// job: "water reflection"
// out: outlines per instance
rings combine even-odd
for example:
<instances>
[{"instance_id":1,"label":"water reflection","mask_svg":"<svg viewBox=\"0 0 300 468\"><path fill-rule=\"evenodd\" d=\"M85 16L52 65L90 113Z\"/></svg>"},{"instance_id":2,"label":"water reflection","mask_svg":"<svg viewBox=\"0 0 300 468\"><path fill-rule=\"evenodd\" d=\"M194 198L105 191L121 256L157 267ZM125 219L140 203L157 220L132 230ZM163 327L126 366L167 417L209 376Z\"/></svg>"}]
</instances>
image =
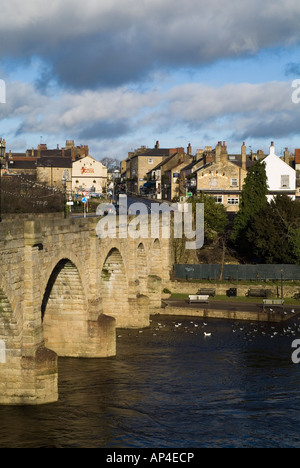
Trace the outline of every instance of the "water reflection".
<instances>
[{"instance_id":1,"label":"water reflection","mask_svg":"<svg viewBox=\"0 0 300 468\"><path fill-rule=\"evenodd\" d=\"M299 321L292 322L288 327L279 325L247 324L219 321L154 317L151 326L148 330L118 330L118 354L116 358L90 360L80 359L59 359L59 401L55 404L38 407L0 407L0 447L58 447L125 447L180 448L205 447L300 447L300 400L300 367L291 363L291 344L293 339L300 336ZM204 332L209 330L211 337L205 337Z\"/></svg>"}]
</instances>

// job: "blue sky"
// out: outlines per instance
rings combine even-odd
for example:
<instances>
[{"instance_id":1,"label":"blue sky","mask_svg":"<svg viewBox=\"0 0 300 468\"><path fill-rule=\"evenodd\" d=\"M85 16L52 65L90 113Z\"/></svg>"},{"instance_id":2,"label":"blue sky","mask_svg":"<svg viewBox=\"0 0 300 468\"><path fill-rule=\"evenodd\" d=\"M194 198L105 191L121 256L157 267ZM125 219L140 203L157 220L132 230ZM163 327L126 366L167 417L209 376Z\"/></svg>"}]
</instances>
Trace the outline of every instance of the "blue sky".
<instances>
[{"instance_id":1,"label":"blue sky","mask_svg":"<svg viewBox=\"0 0 300 468\"><path fill-rule=\"evenodd\" d=\"M7 148L19 153L44 142L51 148L64 145L67 139L73 139L77 145L89 145L91 155L98 159L105 157L124 159L129 151L142 145L153 147L157 139L162 147L186 146L191 143L193 150L216 145L219 140L226 141L230 152L239 152L243 140L252 150L263 149L266 153L273 140L279 156L287 146L291 151L300 147L299 123L300 119L300 105L292 102L292 81L300 78L300 0L268 0L264 2L237 0L137 0L87 0L83 3L76 0L27 0L1 0L2 15L5 19L0 30L0 78L6 82L6 104L0 104L1 136L7 140Z\"/></svg>"}]
</instances>

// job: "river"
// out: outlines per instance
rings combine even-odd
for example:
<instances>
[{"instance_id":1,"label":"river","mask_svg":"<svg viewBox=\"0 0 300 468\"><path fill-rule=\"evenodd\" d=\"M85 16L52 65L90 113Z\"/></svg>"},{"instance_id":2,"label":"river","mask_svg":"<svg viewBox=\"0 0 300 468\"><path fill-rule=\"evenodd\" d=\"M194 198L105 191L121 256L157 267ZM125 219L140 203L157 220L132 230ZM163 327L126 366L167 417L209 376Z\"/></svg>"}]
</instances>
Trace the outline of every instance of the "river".
<instances>
[{"instance_id":1,"label":"river","mask_svg":"<svg viewBox=\"0 0 300 468\"><path fill-rule=\"evenodd\" d=\"M50 405L31 407L0 407L0 448L142 448L279 447L300 447L300 365L294 364L291 359L293 339L300 338L300 321L295 319L284 325L261 324L190 318L153 316L150 328L142 330L118 330L117 357L106 359L59 359L59 402ZM212 335L204 337L204 332Z\"/></svg>"}]
</instances>

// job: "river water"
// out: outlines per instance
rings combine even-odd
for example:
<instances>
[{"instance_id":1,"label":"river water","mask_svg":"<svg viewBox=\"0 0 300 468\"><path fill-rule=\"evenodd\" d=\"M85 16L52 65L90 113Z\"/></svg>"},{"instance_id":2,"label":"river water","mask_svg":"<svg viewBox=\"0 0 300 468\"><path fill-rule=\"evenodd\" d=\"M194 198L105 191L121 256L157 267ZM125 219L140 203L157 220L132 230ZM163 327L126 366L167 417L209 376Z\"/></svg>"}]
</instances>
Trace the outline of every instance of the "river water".
<instances>
[{"instance_id":1,"label":"river water","mask_svg":"<svg viewBox=\"0 0 300 468\"><path fill-rule=\"evenodd\" d=\"M300 338L300 321L295 319L284 325L273 325L200 319L190 318L154 316L150 328L145 330L118 330L117 357L106 359L59 359L59 402L49 405L34 407L0 407L0 448L160 448L251 447L300 447L300 365L293 364L291 359L293 339ZM205 338L204 332L212 334Z\"/></svg>"}]
</instances>

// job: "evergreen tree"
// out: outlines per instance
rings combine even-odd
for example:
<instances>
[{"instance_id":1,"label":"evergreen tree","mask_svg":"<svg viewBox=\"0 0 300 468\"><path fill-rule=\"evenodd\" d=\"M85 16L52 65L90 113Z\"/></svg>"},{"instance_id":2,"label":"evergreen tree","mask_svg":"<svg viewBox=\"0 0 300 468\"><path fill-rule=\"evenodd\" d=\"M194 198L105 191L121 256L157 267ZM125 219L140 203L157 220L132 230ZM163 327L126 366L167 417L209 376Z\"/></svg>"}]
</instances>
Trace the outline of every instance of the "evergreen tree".
<instances>
[{"instance_id":1,"label":"evergreen tree","mask_svg":"<svg viewBox=\"0 0 300 468\"><path fill-rule=\"evenodd\" d=\"M240 209L236 217L234 224L232 236L232 240L235 244L237 249L240 253L248 252L251 247L249 243L248 231L252 224L255 217L267 204L267 195L268 191L267 178L265 167L265 163L262 161L258 161L248 171L242 191L241 198Z\"/></svg>"},{"instance_id":2,"label":"evergreen tree","mask_svg":"<svg viewBox=\"0 0 300 468\"><path fill-rule=\"evenodd\" d=\"M279 195L262 209L255 217L247 235L250 242L253 247L253 252L262 263L281 264L291 264L300 263L300 201L293 201L288 195Z\"/></svg>"},{"instance_id":3,"label":"evergreen tree","mask_svg":"<svg viewBox=\"0 0 300 468\"><path fill-rule=\"evenodd\" d=\"M193 204L193 212L195 212L195 208L197 203L204 203L204 217L205 237L206 241L210 241L215 239L219 236L223 234L225 230L228 223L228 219L226 211L223 205L216 203L213 197L208 195L202 194L198 197L193 197L188 200L188 202Z\"/></svg>"}]
</instances>

